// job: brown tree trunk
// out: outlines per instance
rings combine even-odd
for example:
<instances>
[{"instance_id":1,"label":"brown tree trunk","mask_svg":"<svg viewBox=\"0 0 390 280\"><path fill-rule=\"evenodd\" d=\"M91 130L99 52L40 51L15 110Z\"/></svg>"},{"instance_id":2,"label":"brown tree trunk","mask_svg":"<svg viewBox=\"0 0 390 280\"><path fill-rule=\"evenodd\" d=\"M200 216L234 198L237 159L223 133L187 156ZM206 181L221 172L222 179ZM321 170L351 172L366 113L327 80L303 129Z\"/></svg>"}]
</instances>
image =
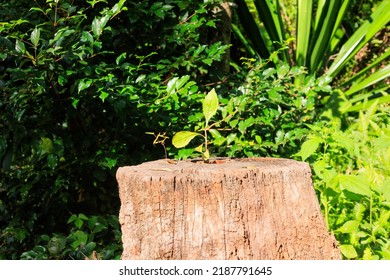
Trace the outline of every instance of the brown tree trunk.
<instances>
[{"instance_id":1,"label":"brown tree trunk","mask_svg":"<svg viewBox=\"0 0 390 280\"><path fill-rule=\"evenodd\" d=\"M136 166L118 168L117 177L120 192L121 206L119 217L122 229L123 250L122 259L143 259L147 260L166 259L207 259L340 259L340 253L334 236L328 234L312 184L310 167L305 163L284 159L257 158L259 159L221 159L208 164L198 161L181 161L172 164L165 160L149 162Z\"/></svg>"}]
</instances>

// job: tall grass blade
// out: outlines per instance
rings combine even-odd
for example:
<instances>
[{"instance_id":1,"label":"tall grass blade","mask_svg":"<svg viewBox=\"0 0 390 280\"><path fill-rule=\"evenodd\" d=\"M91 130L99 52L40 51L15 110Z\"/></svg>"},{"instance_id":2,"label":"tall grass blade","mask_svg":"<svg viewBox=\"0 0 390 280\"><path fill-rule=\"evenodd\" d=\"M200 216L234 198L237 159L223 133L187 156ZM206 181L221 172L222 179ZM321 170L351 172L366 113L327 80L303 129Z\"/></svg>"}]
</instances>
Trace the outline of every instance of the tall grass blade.
<instances>
[{"instance_id":1,"label":"tall grass blade","mask_svg":"<svg viewBox=\"0 0 390 280\"><path fill-rule=\"evenodd\" d=\"M342 86L344 86L358 79L365 74L368 73L369 70L378 65L388 58L390 55L390 47L388 50L379 57L373 62L369 65L360 71L352 77L343 83Z\"/></svg>"},{"instance_id":2,"label":"tall grass blade","mask_svg":"<svg viewBox=\"0 0 390 280\"><path fill-rule=\"evenodd\" d=\"M310 73L317 72L323 61L330 46L331 37L334 31L334 28L339 26L335 26L336 21L338 14L341 2L338 0L330 0L326 7L324 19L323 22L320 18L319 29L315 32L319 35L314 37L314 46L311 53L310 62L310 67L309 69Z\"/></svg>"},{"instance_id":3,"label":"tall grass blade","mask_svg":"<svg viewBox=\"0 0 390 280\"><path fill-rule=\"evenodd\" d=\"M257 57L258 56L256 52L253 48L250 43L242 33L240 29L237 25L233 24L232 25L232 30L237 37L241 42L242 43L249 54L249 55L253 57Z\"/></svg>"},{"instance_id":4,"label":"tall grass blade","mask_svg":"<svg viewBox=\"0 0 390 280\"><path fill-rule=\"evenodd\" d=\"M297 20L297 29L296 33L297 39L296 60L297 66L307 66L309 40L310 36L311 23L312 19L312 14L313 0L297 0L298 7Z\"/></svg>"},{"instance_id":5,"label":"tall grass blade","mask_svg":"<svg viewBox=\"0 0 390 280\"><path fill-rule=\"evenodd\" d=\"M262 58L269 58L270 53L266 46L265 42L264 42L259 29L254 19L249 10L245 0L235 0L237 7L237 13L243 28L245 32L257 53L259 53Z\"/></svg>"},{"instance_id":6,"label":"tall grass blade","mask_svg":"<svg viewBox=\"0 0 390 280\"><path fill-rule=\"evenodd\" d=\"M340 113L351 112L356 112L360 111L365 110L370 107L370 106L376 102L377 102L378 105L388 103L390 103L390 95L383 95L383 96L364 102L349 106L343 110L339 110L342 112ZM390 87L387 87L387 91L388 89ZM382 91L385 92L385 90Z\"/></svg>"},{"instance_id":7,"label":"tall grass blade","mask_svg":"<svg viewBox=\"0 0 390 280\"><path fill-rule=\"evenodd\" d=\"M339 45L342 41L344 37L344 31L340 28L343 18L344 20L345 15L348 10L350 2L350 0L344 0L341 5L340 9L337 16L336 22L335 22L330 41L329 52L329 54L333 54L335 50Z\"/></svg>"},{"instance_id":8,"label":"tall grass blade","mask_svg":"<svg viewBox=\"0 0 390 280\"><path fill-rule=\"evenodd\" d=\"M258 12L260 20L261 20L271 40L274 47L273 51L280 49L284 40L284 29L280 14L280 9L278 1L272 2L268 0L254 0L254 3ZM282 59L286 62L286 53L285 50L282 54Z\"/></svg>"},{"instance_id":9,"label":"tall grass blade","mask_svg":"<svg viewBox=\"0 0 390 280\"><path fill-rule=\"evenodd\" d=\"M388 65L383 68L380 69L372 74L362 81L351 86L348 91L345 92L345 95L348 96L353 94L370 86L379 82L380 81L390 77L390 65Z\"/></svg>"},{"instance_id":10,"label":"tall grass blade","mask_svg":"<svg viewBox=\"0 0 390 280\"><path fill-rule=\"evenodd\" d=\"M326 74L331 77L336 76L344 67L349 60L371 39L378 31L386 26L390 19L390 0L383 0L371 16L370 19L366 20L359 29L355 31L353 35L349 38L341 48L336 58L329 68Z\"/></svg>"}]
</instances>

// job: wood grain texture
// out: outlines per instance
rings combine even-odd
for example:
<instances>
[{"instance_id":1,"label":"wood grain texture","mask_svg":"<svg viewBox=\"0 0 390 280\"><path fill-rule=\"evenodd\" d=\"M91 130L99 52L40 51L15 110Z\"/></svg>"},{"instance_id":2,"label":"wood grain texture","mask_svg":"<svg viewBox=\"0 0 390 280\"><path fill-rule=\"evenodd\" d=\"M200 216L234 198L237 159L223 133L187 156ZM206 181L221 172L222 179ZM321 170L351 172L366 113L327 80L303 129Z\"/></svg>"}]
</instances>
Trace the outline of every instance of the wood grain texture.
<instances>
[{"instance_id":1,"label":"wood grain texture","mask_svg":"<svg viewBox=\"0 0 390 280\"><path fill-rule=\"evenodd\" d=\"M305 163L284 159L259 158L255 159L222 159L213 164L206 164L200 161L180 161L173 165L164 160L152 161L140 165L119 168L117 172L121 203L121 207L119 216L122 229L123 250L122 259L132 259L155 260L163 259L204 260L217 259L221 260L238 259L340 259L340 254L334 235L328 234L312 184L310 167Z\"/></svg>"}]
</instances>

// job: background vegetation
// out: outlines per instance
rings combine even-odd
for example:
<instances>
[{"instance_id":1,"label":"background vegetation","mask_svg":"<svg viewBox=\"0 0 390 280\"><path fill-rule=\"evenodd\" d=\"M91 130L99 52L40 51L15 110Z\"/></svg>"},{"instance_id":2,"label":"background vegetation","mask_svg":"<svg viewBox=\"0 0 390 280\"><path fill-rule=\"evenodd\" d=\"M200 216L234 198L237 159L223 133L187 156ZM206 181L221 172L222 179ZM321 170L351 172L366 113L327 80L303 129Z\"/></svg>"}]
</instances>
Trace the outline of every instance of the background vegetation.
<instances>
[{"instance_id":1,"label":"background vegetation","mask_svg":"<svg viewBox=\"0 0 390 280\"><path fill-rule=\"evenodd\" d=\"M157 1L120 0L113 3L102 0L80 1L62 0L13 1L1 1L0 20L0 259L119 259L121 254L121 234L118 222L119 200L115 174L117 167L165 157L165 147L168 157L182 159L200 154L195 150L199 143L192 143L185 148L177 149L170 143L173 135L180 130L201 131L204 123L201 103L207 92L214 88L221 102L214 120L218 122L210 131L210 152L212 156L249 157L267 156L293 158L309 162L313 168L314 183L329 231L334 231L345 259L390 259L390 181L389 78L389 36L390 1L234 1L229 8L220 1L175 0Z\"/></svg>"}]
</instances>

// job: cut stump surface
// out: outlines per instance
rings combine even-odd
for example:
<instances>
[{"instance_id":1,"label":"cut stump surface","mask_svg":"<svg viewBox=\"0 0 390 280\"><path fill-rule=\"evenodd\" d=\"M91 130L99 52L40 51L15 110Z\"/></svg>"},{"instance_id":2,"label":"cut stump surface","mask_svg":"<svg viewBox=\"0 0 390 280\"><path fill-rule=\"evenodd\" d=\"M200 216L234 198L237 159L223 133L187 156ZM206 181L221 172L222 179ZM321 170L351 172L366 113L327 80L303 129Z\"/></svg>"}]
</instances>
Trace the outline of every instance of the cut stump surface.
<instances>
[{"instance_id":1,"label":"cut stump surface","mask_svg":"<svg viewBox=\"0 0 390 280\"><path fill-rule=\"evenodd\" d=\"M340 259L340 253L334 236L328 233L312 184L310 166L305 163L287 159L257 158L255 159L217 159L208 164L198 161L187 160L175 162L164 160L148 162L136 166L120 167L117 172L121 203L119 216L122 232L123 250L122 259L137 259L150 260L173 259L188 260L192 259L205 260L218 259L222 260L235 259Z\"/></svg>"}]
</instances>

